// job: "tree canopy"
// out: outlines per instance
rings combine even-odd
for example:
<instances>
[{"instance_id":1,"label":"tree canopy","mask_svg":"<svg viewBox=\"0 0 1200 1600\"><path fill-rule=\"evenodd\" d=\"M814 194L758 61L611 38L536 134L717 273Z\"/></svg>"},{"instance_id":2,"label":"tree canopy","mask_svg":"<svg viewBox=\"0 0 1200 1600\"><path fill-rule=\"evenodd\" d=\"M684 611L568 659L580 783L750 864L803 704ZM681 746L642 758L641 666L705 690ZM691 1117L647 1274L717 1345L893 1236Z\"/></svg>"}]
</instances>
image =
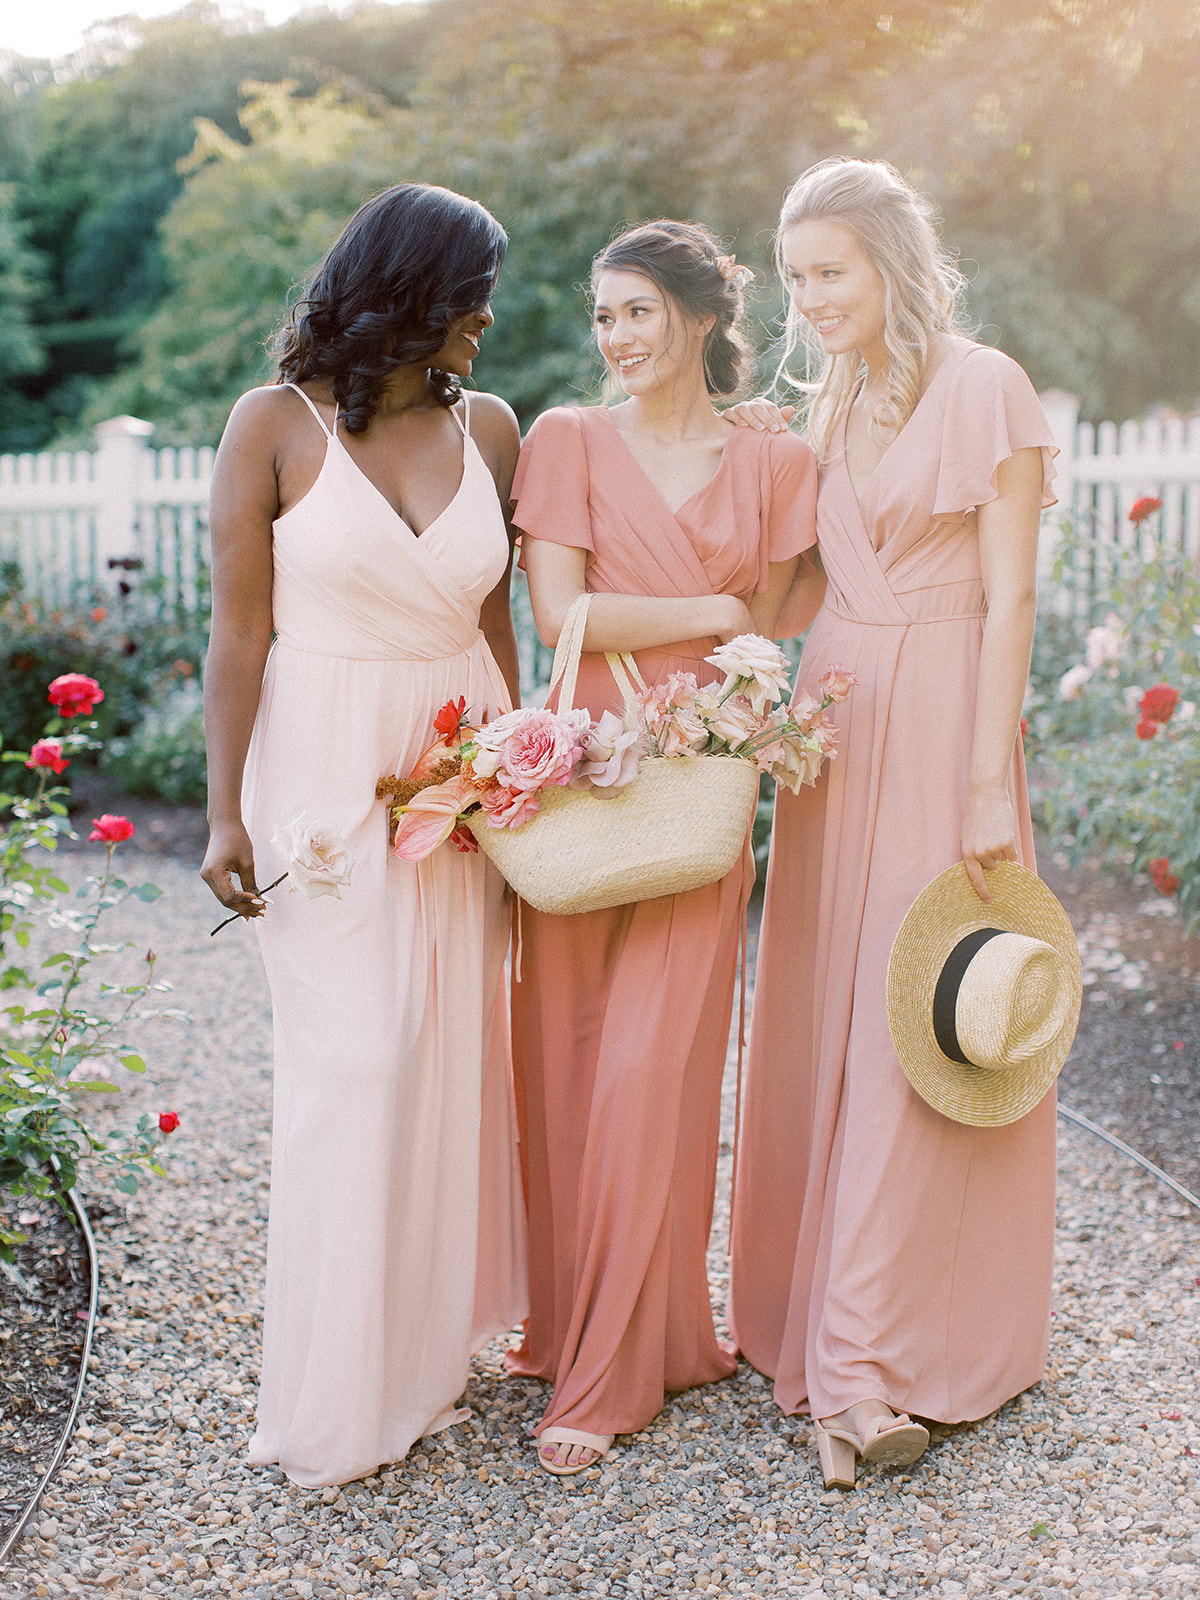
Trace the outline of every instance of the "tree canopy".
<instances>
[{"instance_id":1,"label":"tree canopy","mask_svg":"<svg viewBox=\"0 0 1200 1600\"><path fill-rule=\"evenodd\" d=\"M164 438L213 439L235 394L265 375L264 347L294 291L360 201L386 183L412 177L446 184L481 199L508 228L512 242L478 379L504 393L524 418L589 386L592 371L581 285L593 255L621 224L667 214L707 221L763 276L758 306L768 336L781 302L769 268L770 236L785 185L810 161L835 152L886 156L935 197L973 283L970 304L984 336L1021 359L1038 385L1073 388L1092 415L1127 416L1158 400L1185 408L1200 395L1200 175L1195 159L1200 80L1193 0L889 0L719 0L426 0L403 7L363 4L344 17L316 11L280 28L234 26L203 0L117 41L103 35L70 76L11 61L0 91L0 308L14 335L8 364L0 364L0 448L27 447L121 409L156 420Z\"/></svg>"}]
</instances>

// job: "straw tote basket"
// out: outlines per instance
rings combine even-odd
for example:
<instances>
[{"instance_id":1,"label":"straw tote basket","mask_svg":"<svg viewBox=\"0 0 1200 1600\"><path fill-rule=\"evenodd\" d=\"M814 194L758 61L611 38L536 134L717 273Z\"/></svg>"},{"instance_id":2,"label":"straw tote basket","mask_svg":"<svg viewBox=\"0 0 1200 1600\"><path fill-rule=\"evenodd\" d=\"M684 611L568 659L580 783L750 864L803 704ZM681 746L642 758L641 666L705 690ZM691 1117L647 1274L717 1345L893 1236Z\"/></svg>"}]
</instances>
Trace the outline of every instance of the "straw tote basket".
<instances>
[{"instance_id":1,"label":"straw tote basket","mask_svg":"<svg viewBox=\"0 0 1200 1600\"><path fill-rule=\"evenodd\" d=\"M557 914L579 913L682 892L721 879L737 862L754 816L760 775L752 761L731 756L645 757L636 780L611 796L557 786L542 792L538 814L518 829L490 828L483 812L473 814L468 823L479 845L522 899L537 910ZM562 679L559 710L571 710L590 597L582 594L567 614L554 658L550 689ZM632 656L606 655L628 711L636 706L631 678L644 687Z\"/></svg>"}]
</instances>

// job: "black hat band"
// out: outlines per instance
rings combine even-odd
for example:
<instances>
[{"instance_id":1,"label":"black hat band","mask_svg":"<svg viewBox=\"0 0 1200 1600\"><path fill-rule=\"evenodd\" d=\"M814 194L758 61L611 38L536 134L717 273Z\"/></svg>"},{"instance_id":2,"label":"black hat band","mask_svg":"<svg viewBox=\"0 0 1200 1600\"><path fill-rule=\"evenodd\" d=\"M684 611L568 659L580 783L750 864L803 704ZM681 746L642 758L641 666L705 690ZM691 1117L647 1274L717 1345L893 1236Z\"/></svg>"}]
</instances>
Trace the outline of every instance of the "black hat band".
<instances>
[{"instance_id":1,"label":"black hat band","mask_svg":"<svg viewBox=\"0 0 1200 1600\"><path fill-rule=\"evenodd\" d=\"M937 1045L945 1057L964 1065L975 1065L963 1051L957 1034L956 1011L959 989L971 962L981 948L1004 931L996 928L984 928L973 931L958 942L947 956L934 991L932 1010L933 1031Z\"/></svg>"}]
</instances>

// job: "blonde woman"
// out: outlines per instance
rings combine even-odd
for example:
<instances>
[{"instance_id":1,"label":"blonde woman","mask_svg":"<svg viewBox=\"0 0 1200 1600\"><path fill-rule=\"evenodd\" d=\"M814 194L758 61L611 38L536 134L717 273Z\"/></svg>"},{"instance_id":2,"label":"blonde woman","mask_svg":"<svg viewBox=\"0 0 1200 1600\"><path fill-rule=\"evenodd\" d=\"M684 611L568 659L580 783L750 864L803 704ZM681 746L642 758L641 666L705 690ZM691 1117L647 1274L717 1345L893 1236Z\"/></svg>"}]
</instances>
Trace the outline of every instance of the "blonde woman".
<instances>
[{"instance_id":1,"label":"blonde woman","mask_svg":"<svg viewBox=\"0 0 1200 1600\"><path fill-rule=\"evenodd\" d=\"M1047 1348L1054 1188L1054 1095L1007 1128L969 1128L940 1117L909 1087L890 1043L885 1013L885 972L891 944L908 906L934 874L961 859L981 899L989 898L984 873L1003 859L1034 863L1019 722L1033 630L1038 512L1051 501L1053 438L1028 378L1009 358L958 333L959 275L936 236L928 203L886 164L836 158L809 169L789 191L780 220L777 255L788 294L790 347L806 340L819 371L806 422L819 465L818 544L827 583L823 601L811 581L792 590L780 629L799 633L814 617L798 679L801 692L832 660L858 677L857 688L836 710L840 755L817 788L779 795L761 939L734 1211L731 1319L742 1352L773 1379L785 1412L812 1411L826 1484L853 1485L856 1457L892 1464L914 1461L929 1441L921 1418L953 1423L981 1417L1041 1377ZM759 428L784 426L775 410L755 402L747 419Z\"/></svg>"}]
</instances>

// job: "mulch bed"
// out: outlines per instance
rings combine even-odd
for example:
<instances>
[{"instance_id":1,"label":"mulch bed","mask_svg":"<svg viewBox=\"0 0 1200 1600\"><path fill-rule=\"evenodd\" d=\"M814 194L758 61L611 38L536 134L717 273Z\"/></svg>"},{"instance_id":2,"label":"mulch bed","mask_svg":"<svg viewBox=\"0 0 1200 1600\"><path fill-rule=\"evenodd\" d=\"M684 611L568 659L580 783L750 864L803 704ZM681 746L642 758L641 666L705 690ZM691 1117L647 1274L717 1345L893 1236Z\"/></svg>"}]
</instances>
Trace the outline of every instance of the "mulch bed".
<instances>
[{"instance_id":1,"label":"mulch bed","mask_svg":"<svg viewBox=\"0 0 1200 1600\"><path fill-rule=\"evenodd\" d=\"M23 1232L26 1241L15 1247L17 1281L6 1272L0 1275L0 1537L4 1536L24 1508L58 1442L75 1390L84 1339L89 1293L88 1261L83 1237L74 1219L53 1202L10 1197L0 1216L6 1230Z\"/></svg>"},{"instance_id":2,"label":"mulch bed","mask_svg":"<svg viewBox=\"0 0 1200 1600\"><path fill-rule=\"evenodd\" d=\"M1061 1099L1140 1150L1194 1192L1200 1194L1200 987L1200 938L1186 936L1180 918L1142 881L1087 865L1073 871L1043 848L1038 866L1068 911L1084 947L1088 983L1077 1041L1060 1080ZM3 1216L28 1235L16 1254L27 1291L0 1274L0 1539L19 1514L57 1440L71 1404L82 1345L87 1302L87 1271L82 1239L72 1221L54 1205L11 1200ZM207 835L203 812L121 794L100 774L84 773L76 787L71 816L81 840L64 848L85 849L90 817L109 811L129 816L138 832L121 850L146 856L171 855L200 864Z\"/></svg>"},{"instance_id":3,"label":"mulch bed","mask_svg":"<svg viewBox=\"0 0 1200 1600\"><path fill-rule=\"evenodd\" d=\"M1159 897L1146 879L1085 864L1073 871L1043 848L1038 869L1066 908L1082 944L1087 985L1077 1038L1059 1081L1060 1100L1136 1148L1196 1195L1200 1195L1200 939L1187 934L1172 902Z\"/></svg>"}]
</instances>

